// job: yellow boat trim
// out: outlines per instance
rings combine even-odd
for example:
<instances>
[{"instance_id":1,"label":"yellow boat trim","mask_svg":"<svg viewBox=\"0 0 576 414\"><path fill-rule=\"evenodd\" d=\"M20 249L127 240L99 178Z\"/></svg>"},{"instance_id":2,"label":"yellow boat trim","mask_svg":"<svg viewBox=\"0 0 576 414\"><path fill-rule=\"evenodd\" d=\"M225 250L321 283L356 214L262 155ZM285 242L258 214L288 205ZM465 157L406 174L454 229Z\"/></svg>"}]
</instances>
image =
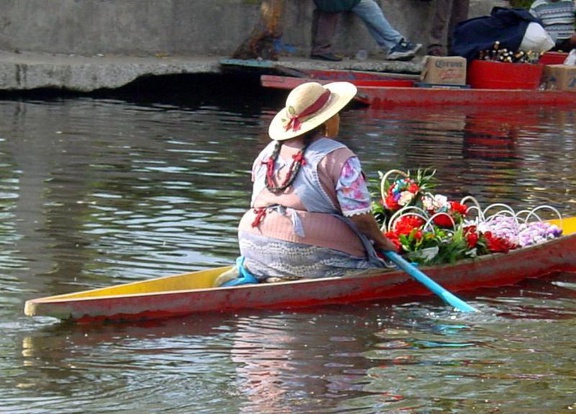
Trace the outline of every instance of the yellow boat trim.
<instances>
[{"instance_id":1,"label":"yellow boat trim","mask_svg":"<svg viewBox=\"0 0 576 414\"><path fill-rule=\"evenodd\" d=\"M143 294L187 290L212 288L215 280L220 274L232 268L232 266L226 266L212 269L204 270L171 276L119 285L67 294L52 296L34 300L37 303L59 300L71 300L80 298L84 299L89 298Z\"/></svg>"},{"instance_id":2,"label":"yellow boat trim","mask_svg":"<svg viewBox=\"0 0 576 414\"><path fill-rule=\"evenodd\" d=\"M576 216L572 217L569 217L561 219L548 220L549 223L555 224L559 227L562 228L564 236L565 235L569 235L575 233L576 233Z\"/></svg>"}]
</instances>

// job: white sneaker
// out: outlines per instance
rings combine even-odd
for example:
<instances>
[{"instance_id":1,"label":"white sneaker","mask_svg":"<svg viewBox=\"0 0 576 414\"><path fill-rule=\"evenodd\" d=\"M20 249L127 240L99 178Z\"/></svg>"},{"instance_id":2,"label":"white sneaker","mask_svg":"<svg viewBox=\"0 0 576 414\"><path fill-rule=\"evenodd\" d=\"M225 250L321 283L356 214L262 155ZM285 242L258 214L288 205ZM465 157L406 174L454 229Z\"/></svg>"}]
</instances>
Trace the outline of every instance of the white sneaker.
<instances>
[{"instance_id":1,"label":"white sneaker","mask_svg":"<svg viewBox=\"0 0 576 414\"><path fill-rule=\"evenodd\" d=\"M422 46L422 44L415 44L408 42L403 39L395 46L391 49L387 57L388 60L396 60L407 61L413 59L418 51Z\"/></svg>"}]
</instances>

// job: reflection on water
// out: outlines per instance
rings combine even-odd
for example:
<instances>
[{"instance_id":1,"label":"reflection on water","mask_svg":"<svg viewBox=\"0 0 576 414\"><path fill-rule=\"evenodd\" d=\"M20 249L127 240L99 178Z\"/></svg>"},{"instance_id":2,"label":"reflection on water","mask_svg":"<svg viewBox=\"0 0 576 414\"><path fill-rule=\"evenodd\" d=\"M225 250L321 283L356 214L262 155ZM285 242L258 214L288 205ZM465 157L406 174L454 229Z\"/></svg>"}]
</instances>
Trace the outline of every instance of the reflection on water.
<instances>
[{"instance_id":1,"label":"reflection on water","mask_svg":"<svg viewBox=\"0 0 576 414\"><path fill-rule=\"evenodd\" d=\"M574 295L560 290L551 294L555 315L539 311L543 289L548 289L550 280L522 284L520 289L492 293L491 300L480 303L482 314L454 314L432 300L422 303L356 305L344 308L328 307L307 311L274 313L267 312L175 319L154 323L107 326L80 326L56 325L39 328L23 338L21 363L5 381L21 381L4 396L8 407L18 407L17 397L27 390L43 396L32 406L43 407L49 412L59 411L71 404L71 399L90 413L104 407L116 407L127 412L140 409L171 412L280 412L353 412L357 413L450 411L461 412L531 412L545 399L551 411L573 404L573 362ZM514 317L518 306L522 306L524 317Z\"/></svg>"},{"instance_id":2,"label":"reflection on water","mask_svg":"<svg viewBox=\"0 0 576 414\"><path fill-rule=\"evenodd\" d=\"M140 101L84 98L0 101L0 183L2 248L0 252L0 328L1 412L84 412L314 412L557 412L576 408L573 389L575 291L552 283L558 281L574 283L573 275L565 274L511 288L476 292L465 298L483 311L474 315L453 314L433 298L421 303L360 304L298 312L249 312L231 315L206 315L141 325L99 326L60 325L47 318L29 319L21 314L26 299L228 264L237 256L236 225L249 201L249 172L253 158L266 142L266 126L283 100L280 95L257 100L251 95L204 98L204 94L163 101L144 96ZM359 154L369 178L376 184L378 170L435 167L440 185L437 191L453 197L475 195L483 206L500 201L519 208L550 204L568 216L576 212L576 168L572 162L576 143L576 112L567 108L449 109L418 108L386 110L352 107L343 114L342 137Z\"/></svg>"}]
</instances>

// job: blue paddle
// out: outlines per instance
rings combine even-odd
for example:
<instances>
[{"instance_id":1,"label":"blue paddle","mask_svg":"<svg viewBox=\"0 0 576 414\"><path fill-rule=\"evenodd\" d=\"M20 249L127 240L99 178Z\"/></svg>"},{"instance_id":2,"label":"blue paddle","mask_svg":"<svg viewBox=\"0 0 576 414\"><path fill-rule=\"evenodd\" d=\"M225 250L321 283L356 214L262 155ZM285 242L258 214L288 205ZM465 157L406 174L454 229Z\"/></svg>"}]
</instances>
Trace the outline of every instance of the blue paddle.
<instances>
[{"instance_id":1,"label":"blue paddle","mask_svg":"<svg viewBox=\"0 0 576 414\"><path fill-rule=\"evenodd\" d=\"M431 291L440 297L449 305L463 312L477 312L478 310L457 297L448 291L431 279L418 269L396 253L391 251L381 251L387 258L393 262L401 269L408 273L412 277L427 287Z\"/></svg>"}]
</instances>

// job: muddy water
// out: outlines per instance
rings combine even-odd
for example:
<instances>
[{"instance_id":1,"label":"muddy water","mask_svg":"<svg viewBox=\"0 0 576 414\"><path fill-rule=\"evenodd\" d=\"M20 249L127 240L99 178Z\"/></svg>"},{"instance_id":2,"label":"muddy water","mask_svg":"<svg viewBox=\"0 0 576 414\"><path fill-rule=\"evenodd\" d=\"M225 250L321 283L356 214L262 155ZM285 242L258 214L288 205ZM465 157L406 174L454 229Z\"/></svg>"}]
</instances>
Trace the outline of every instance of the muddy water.
<instances>
[{"instance_id":1,"label":"muddy water","mask_svg":"<svg viewBox=\"0 0 576 414\"><path fill-rule=\"evenodd\" d=\"M84 97L0 100L0 223L2 248L0 252L0 412L15 413L143 412L198 413L247 412L276 413L339 412L362 413L496 413L556 413L576 410L573 333L576 319L576 292L553 284L557 281L575 281L573 275L561 274L513 287L478 291L464 297L483 312L469 316L452 313L436 300L369 303L292 312L257 312L184 318L162 322L116 326L75 326L23 315L23 303L27 299L228 264L236 257L235 225L249 201L249 171L253 157L266 141L266 126L282 100L277 96L257 97L243 95L206 98L195 96L98 99ZM375 182L378 171L434 166L443 193L452 196L474 194L483 205L500 202L520 208L549 204L568 216L576 214L576 112L569 109L394 109L383 111L354 107L343 113L342 137L361 157L368 176Z\"/></svg>"}]
</instances>

